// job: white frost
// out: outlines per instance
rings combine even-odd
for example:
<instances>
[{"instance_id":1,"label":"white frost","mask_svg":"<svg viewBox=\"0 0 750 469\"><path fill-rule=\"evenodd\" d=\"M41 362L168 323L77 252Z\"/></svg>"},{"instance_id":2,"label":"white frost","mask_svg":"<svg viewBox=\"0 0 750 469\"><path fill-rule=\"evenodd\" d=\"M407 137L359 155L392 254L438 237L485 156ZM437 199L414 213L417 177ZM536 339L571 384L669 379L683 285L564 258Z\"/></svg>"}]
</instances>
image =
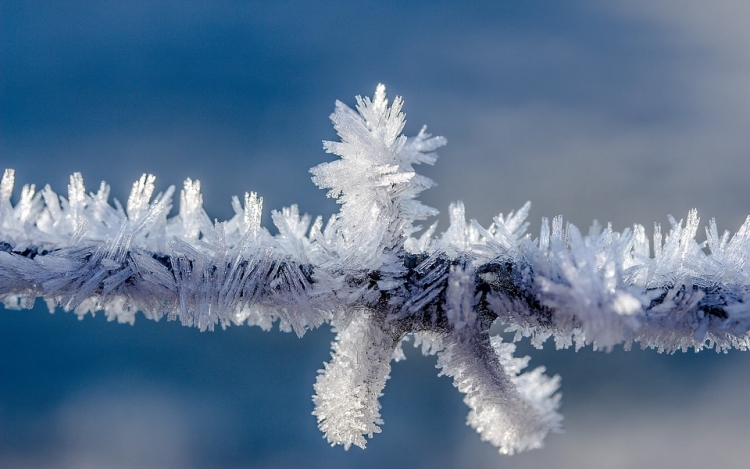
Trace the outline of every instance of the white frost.
<instances>
[{"instance_id":1,"label":"white frost","mask_svg":"<svg viewBox=\"0 0 750 469\"><path fill-rule=\"evenodd\" d=\"M400 344L410 333L425 354L437 354L441 373L452 377L470 409L468 423L504 454L541 446L546 433L559 429L559 377L545 377L543 367L523 373L529 359L512 357L516 347L490 335L490 327L496 320L540 348L551 337L557 347L586 346L607 350L619 344L629 347L634 343L664 351L710 348L746 350L750 345L750 217L735 235L719 234L715 220L708 223L706 243L695 241L700 223L695 210L683 222L670 218L671 229L665 233L656 224L652 243L641 225L620 232L594 224L586 235L560 217L544 219L538 238L527 235L529 203L513 214L496 216L488 228L466 217L462 202L449 207L450 227L437 237L435 224L416 237L419 222L437 213L416 199L433 182L413 170L416 163L433 164L446 139L421 132L411 139L401 135L405 121L400 97L389 104L382 84L371 99L358 97L356 111L339 102L331 118L342 141L324 143L324 149L340 158L312 168L313 180L342 206L326 224L291 207L271 212L277 235L260 225L263 199L253 192L231 200L235 215L225 222L212 222L204 210L200 181L187 179L181 191L177 216L169 218L174 187L157 194L155 177L146 174L135 183L125 206L109 200L110 188L103 182L96 193L87 193L80 173L71 176L66 197L56 195L48 185L38 193L33 185L24 187L13 205L14 171L6 170L0 182L0 300L9 308L32 308L36 297L80 316L101 311L112 321L133 323L139 310L148 319L166 318L205 330L237 324L257 325L267 331L276 322L280 329L300 335L327 322L337 330L331 360L319 374L315 386L315 414L326 439L332 444L365 446L366 438L381 431L380 398L394 360L404 359Z\"/></svg>"}]
</instances>

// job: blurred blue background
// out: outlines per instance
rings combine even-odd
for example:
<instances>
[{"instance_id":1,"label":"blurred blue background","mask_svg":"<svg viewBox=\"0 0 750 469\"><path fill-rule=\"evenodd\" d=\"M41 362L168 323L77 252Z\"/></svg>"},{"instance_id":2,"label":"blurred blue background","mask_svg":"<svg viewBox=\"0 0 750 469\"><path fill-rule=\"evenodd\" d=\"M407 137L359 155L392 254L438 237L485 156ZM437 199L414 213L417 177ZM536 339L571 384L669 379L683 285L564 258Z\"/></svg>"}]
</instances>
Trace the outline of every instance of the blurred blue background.
<instances>
[{"instance_id":1,"label":"blurred blue background","mask_svg":"<svg viewBox=\"0 0 750 469\"><path fill-rule=\"evenodd\" d=\"M456 199L466 202L468 216L488 225L495 214L512 210L532 199L532 232L538 232L541 217L561 214L583 229L596 218L620 230L636 222L650 228L671 213L679 219L695 206L705 221L715 216L721 228L736 230L750 211L750 131L750 4L729 1L493 2L129 2L0 2L0 166L15 168L18 183L48 184L64 194L70 172L81 171L91 190L106 179L118 199L125 200L133 181L145 172L156 174L160 190L191 177L201 180L208 215L223 220L231 215L230 196L254 189L265 198L264 225L270 225L270 210L297 203L303 211L328 216L337 206L310 182L309 167L330 159L319 142L336 137L327 118L337 98L353 106L355 95L371 95L378 81L405 98L409 136L422 126L449 139L436 166L421 169L439 184L421 199L440 210L441 228L445 230L447 205ZM43 306L30 311L0 311L0 467L16 468L537 467L745 467L750 459L747 428L750 355L739 352L660 355L653 351L598 353L533 349L525 342L518 349L561 376L566 433L548 436L546 448L510 457L501 456L464 424L467 409L448 378L436 376L435 360L407 349L407 361L395 364L383 398L383 433L369 441L367 450L329 448L316 427L310 396L317 371L329 356L330 332L325 327L304 337L243 327L208 333L140 318L133 327L108 323L101 315L81 321L61 310L51 316Z\"/></svg>"}]
</instances>

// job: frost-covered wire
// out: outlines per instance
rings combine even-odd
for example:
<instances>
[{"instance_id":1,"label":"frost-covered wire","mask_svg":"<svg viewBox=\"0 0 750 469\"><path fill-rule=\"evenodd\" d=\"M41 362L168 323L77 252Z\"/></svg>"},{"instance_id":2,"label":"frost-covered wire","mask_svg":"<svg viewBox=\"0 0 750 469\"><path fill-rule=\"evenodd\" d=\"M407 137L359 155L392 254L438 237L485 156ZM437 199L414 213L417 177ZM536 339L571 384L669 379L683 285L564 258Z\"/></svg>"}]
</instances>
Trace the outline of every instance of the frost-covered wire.
<instances>
[{"instance_id":1,"label":"frost-covered wire","mask_svg":"<svg viewBox=\"0 0 750 469\"><path fill-rule=\"evenodd\" d=\"M97 192L86 193L80 173L71 176L67 197L26 185L13 205L14 172L7 169L0 184L0 298L7 308L29 308L41 297L52 311L57 306L81 316L103 310L108 319L133 324L137 310L150 319L169 318L205 331L240 323L303 333L327 322L337 331L331 359L318 374L313 399L320 429L331 444L365 446L366 438L381 431L380 399L393 360L403 359L402 342L411 335L424 354L437 354L440 373L451 377L471 410L467 422L504 454L539 447L548 432L560 429L558 378L545 376L543 367L524 372L529 358L514 358L515 346L489 333L496 322L539 347L550 337L558 348L589 346L607 350L620 343L629 348L634 343L668 352L690 348L747 349L750 344L749 219L734 236L720 233L711 219L704 244L696 241L700 220L693 210L683 222L670 218L671 230L664 235L656 224L652 244L639 224L620 233L595 224L586 235L560 217L543 221L539 236L527 235L529 203L513 214L497 216L488 228L466 220L461 202L449 207L450 227L437 237L435 224L420 234L416 223L438 213L415 199L432 181L414 171L414 164L436 162L434 151L446 142L423 131L409 139L401 134L405 121L399 97L389 106L384 86L379 85L372 100L358 97L356 111L337 101L332 119L341 141L324 143L325 149L341 158L312 168L313 180L342 206L327 223L299 213L296 205L271 214L277 235L261 226L262 198L252 192L231 201L235 214L229 221L212 223L203 209L199 181L187 180L181 192L178 214L169 218L174 187L155 195L154 177L146 175L136 182L125 206L109 203L109 187L103 182Z\"/></svg>"}]
</instances>

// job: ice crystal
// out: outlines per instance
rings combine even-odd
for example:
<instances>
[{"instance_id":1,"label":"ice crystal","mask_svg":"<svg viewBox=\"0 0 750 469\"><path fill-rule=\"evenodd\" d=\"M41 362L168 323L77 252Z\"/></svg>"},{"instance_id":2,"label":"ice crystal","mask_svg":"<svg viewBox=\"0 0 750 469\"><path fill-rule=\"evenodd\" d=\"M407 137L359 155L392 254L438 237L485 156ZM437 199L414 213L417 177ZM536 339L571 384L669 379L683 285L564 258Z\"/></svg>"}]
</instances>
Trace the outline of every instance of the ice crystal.
<instances>
[{"instance_id":1,"label":"ice crystal","mask_svg":"<svg viewBox=\"0 0 750 469\"><path fill-rule=\"evenodd\" d=\"M434 151L446 142L423 131L411 139L401 135L405 121L400 97L389 104L382 84L371 99L358 97L355 111L338 101L332 119L341 141L324 143L324 149L340 158L312 168L313 180L342 206L327 223L301 214L295 205L272 213L276 236L260 225L263 200L255 192L231 199L235 215L226 222L212 222L204 211L200 182L188 179L180 194L177 216L169 218L174 187L155 195L155 177L145 174L134 186L125 206L108 203L110 188L103 182L96 193L87 193L80 173L71 176L67 197L58 196L47 186L38 193L33 185L24 187L13 205L14 172L6 169L0 185L0 298L7 308L30 308L37 297L82 317L102 310L109 320L132 324L138 311L151 320L166 317L206 331L235 324L257 325L267 331L274 324L300 335L327 322L337 332L331 359L318 374L313 399L320 429L330 444L365 446L367 438L381 431L380 398L393 361L403 359L402 342L411 335L425 354L436 355L441 374L452 377L470 410L467 423L505 454L541 446L546 433L560 429L558 378L545 376L543 366L524 373L529 357L514 358L515 346L489 333L495 322L540 347L551 337L558 348L587 346L607 350L618 344L657 348L661 351L748 348L750 324L750 217L735 235L719 234L715 220L709 221L706 244L696 242L700 219L692 210L684 222L670 218L671 229L664 237L656 224L651 247L644 227L637 225L620 233L594 224L586 235L560 217L544 219L538 238L527 234L528 202L516 213L496 216L489 228L467 219L461 202L449 207L450 227L438 237L435 224L416 237L419 222L437 213L415 198L433 182L415 172L414 164L436 162Z\"/></svg>"}]
</instances>

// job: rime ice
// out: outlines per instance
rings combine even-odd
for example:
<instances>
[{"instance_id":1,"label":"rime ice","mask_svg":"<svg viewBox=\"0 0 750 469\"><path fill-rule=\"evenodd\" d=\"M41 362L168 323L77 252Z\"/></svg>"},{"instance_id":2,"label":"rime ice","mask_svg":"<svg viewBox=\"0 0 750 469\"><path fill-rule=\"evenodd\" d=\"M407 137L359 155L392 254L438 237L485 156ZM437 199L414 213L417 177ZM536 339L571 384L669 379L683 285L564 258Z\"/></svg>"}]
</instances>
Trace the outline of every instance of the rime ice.
<instances>
[{"instance_id":1,"label":"rime ice","mask_svg":"<svg viewBox=\"0 0 750 469\"><path fill-rule=\"evenodd\" d=\"M330 444L365 447L366 439L381 431L380 402L393 360L403 359L402 342L411 335L424 354L436 354L441 374L451 377L470 409L467 423L504 454L540 447L547 433L560 429L558 378L545 376L543 367L524 372L529 359L513 357L516 347L489 333L496 320L540 348L551 337L558 348L587 346L607 350L618 344L657 348L661 351L748 348L750 324L750 217L735 235L720 234L714 220L709 221L705 245L695 241L700 224L695 210L683 222L670 218L671 229L664 235L657 224L651 244L642 225L619 233L595 224L585 235L559 217L543 221L539 236L527 235L529 204L506 216L499 214L488 228L467 219L461 202L449 207L450 227L437 237L435 224L418 236L417 223L437 213L415 198L433 182L413 170L416 163L433 164L445 139L422 132L410 139L401 134L405 121L400 97L389 104L381 84L372 99L358 97L356 111L337 101L332 120L341 141L324 143L324 149L340 158L311 169L313 180L342 206L327 223L299 213L296 205L271 213L277 236L260 225L263 199L253 192L231 200L235 215L227 222L212 222L203 209L200 182L188 179L180 193L178 215L168 219L174 187L155 195L155 178L146 174L135 183L125 206L109 203L109 187L102 182L97 192L87 193L80 173L71 176L67 197L58 196L48 187L24 186L16 205L11 204L15 173L7 169L0 183L0 298L8 308L30 308L37 297L82 317L100 310L112 321L132 323L138 310L149 319L169 318L206 331L235 324L257 325L267 331L274 324L300 335L327 322L337 331L331 359L318 374L313 399L319 427Z\"/></svg>"}]
</instances>

